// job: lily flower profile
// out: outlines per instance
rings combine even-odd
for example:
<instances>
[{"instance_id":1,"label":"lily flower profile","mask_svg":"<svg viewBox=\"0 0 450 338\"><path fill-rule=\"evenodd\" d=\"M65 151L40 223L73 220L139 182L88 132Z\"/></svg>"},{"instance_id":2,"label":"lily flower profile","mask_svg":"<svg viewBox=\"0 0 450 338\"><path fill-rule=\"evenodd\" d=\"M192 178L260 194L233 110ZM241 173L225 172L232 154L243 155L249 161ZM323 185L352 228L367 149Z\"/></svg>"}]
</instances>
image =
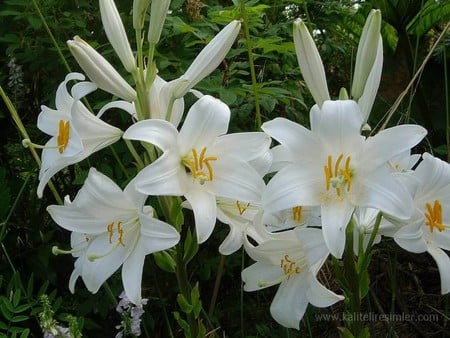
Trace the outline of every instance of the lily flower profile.
<instances>
[{"instance_id":1,"label":"lily flower profile","mask_svg":"<svg viewBox=\"0 0 450 338\"><path fill-rule=\"evenodd\" d=\"M115 142L123 135L121 130L104 122L91 113L79 99L98 88L92 83L84 80L84 75L77 73L70 73L59 86L56 93L56 110L50 108L45 106L41 106L42 111L39 115L37 124L38 128L47 134L52 136L43 148L42 157L42 162L39 174L39 184L37 190L38 197L42 197L43 189L52 176L62 169L72 164L77 163L86 158L93 153ZM84 82L77 83L73 86L70 95L67 90L67 83L72 80L79 80Z\"/></svg>"},{"instance_id":2,"label":"lily flower profile","mask_svg":"<svg viewBox=\"0 0 450 338\"><path fill-rule=\"evenodd\" d=\"M139 140L153 144L164 152L162 156L141 171L136 178L136 188L143 193L151 195L161 195L184 196L190 204L194 212L196 228L199 243L203 242L210 236L215 224L217 212L216 197L222 197L242 201L246 203L254 203L260 201L262 191L265 186L264 182L258 172L248 163L267 150L270 144L270 138L262 133L239 133L226 135L230 118L230 111L227 105L221 101L210 96L205 95L192 105L181 128L180 132L169 122L156 119L141 121L128 128L124 135L125 139Z\"/></svg>"},{"instance_id":3,"label":"lily flower profile","mask_svg":"<svg viewBox=\"0 0 450 338\"><path fill-rule=\"evenodd\" d=\"M311 228L295 228L297 229L269 235L271 237L255 247L246 242L245 248L250 257L257 262L242 271L242 277L245 291L254 291L275 285L280 284L277 292L270 306L270 313L277 322L285 327L299 329L299 322L303 317L309 303L317 307L328 307L345 298L336 294L325 287L317 280L316 276L329 254L320 230Z\"/></svg>"},{"instance_id":4,"label":"lily flower profile","mask_svg":"<svg viewBox=\"0 0 450 338\"><path fill-rule=\"evenodd\" d=\"M402 181L413 197L414 205L414 212L411 218L405 221L388 218L400 229L392 236L397 244L407 251L418 253L427 252L431 255L437 264L439 270L441 282L441 293L445 294L450 292L450 259L444 250L450 250L450 164L439 159L427 153L423 153L422 160L411 175L404 175Z\"/></svg>"},{"instance_id":5,"label":"lily flower profile","mask_svg":"<svg viewBox=\"0 0 450 338\"><path fill-rule=\"evenodd\" d=\"M153 208L149 206L143 206L147 196L135 190L135 180L131 181L123 191L108 177L91 168L85 183L71 203L67 197L64 205L51 205L47 209L54 221L60 226L67 230L74 232L72 236L72 250L68 251L78 258L75 264L75 268L70 280L70 287L72 291L76 280L80 275L89 291L96 293L100 286L122 265L122 279L125 292L128 298L135 304L140 305L141 297L141 283L144 260L146 255L173 247L179 240L179 234L172 226L155 218ZM62 250L54 249L54 253L66 253Z\"/></svg>"},{"instance_id":6,"label":"lily flower profile","mask_svg":"<svg viewBox=\"0 0 450 338\"><path fill-rule=\"evenodd\" d=\"M415 125L401 125L384 130L372 137L365 138L360 133L362 118L358 104L351 100L342 101L325 101L320 110L316 104L310 111L311 130L283 118L277 118L263 124L262 129L270 136L279 142L287 164L271 179L263 196L263 208L269 212L274 212L297 206L321 206L321 221L325 241L331 253L339 259L342 255L345 243L345 230L356 206L371 207L396 216L402 219L407 219L411 216L412 202L410 195L393 177L388 170L387 163L393 157L415 146L427 133L423 127Z\"/></svg>"}]
</instances>

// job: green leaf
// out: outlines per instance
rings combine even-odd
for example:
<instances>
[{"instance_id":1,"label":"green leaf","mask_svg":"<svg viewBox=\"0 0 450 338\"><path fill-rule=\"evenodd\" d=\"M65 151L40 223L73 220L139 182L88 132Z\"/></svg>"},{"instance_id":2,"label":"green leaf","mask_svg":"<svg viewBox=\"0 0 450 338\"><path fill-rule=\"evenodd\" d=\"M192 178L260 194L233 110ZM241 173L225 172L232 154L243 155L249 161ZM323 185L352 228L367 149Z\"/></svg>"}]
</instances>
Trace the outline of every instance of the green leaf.
<instances>
[{"instance_id":1,"label":"green leaf","mask_svg":"<svg viewBox=\"0 0 450 338\"><path fill-rule=\"evenodd\" d=\"M186 237L184 244L184 252L183 259L186 264L195 256L198 250L199 246L197 242L197 238L195 234L192 234L191 230L189 229L188 229Z\"/></svg>"},{"instance_id":2,"label":"green leaf","mask_svg":"<svg viewBox=\"0 0 450 338\"><path fill-rule=\"evenodd\" d=\"M21 290L19 289L17 289L14 294L13 296L12 303L14 307L17 307L19 304L21 297Z\"/></svg>"},{"instance_id":3,"label":"green leaf","mask_svg":"<svg viewBox=\"0 0 450 338\"><path fill-rule=\"evenodd\" d=\"M183 312L187 314L191 313L193 309L194 308L192 304L190 304L184 296L183 294L178 294L177 297L177 302Z\"/></svg>"},{"instance_id":4,"label":"green leaf","mask_svg":"<svg viewBox=\"0 0 450 338\"><path fill-rule=\"evenodd\" d=\"M409 34L414 34L420 37L422 36L435 26L440 24L445 23L450 19L450 2L446 1L441 1L437 2L433 1L428 1L425 5L419 12L408 24L406 28Z\"/></svg>"},{"instance_id":5,"label":"green leaf","mask_svg":"<svg viewBox=\"0 0 450 338\"><path fill-rule=\"evenodd\" d=\"M176 264L175 260L172 257L167 251L159 251L161 252L157 252L153 253L153 256L158 267L167 272L173 273L175 272Z\"/></svg>"},{"instance_id":6,"label":"green leaf","mask_svg":"<svg viewBox=\"0 0 450 338\"><path fill-rule=\"evenodd\" d=\"M198 318L202 308L202 304L200 298L199 285L198 281L191 291L191 299L195 318Z\"/></svg>"},{"instance_id":7,"label":"green leaf","mask_svg":"<svg viewBox=\"0 0 450 338\"><path fill-rule=\"evenodd\" d=\"M20 336L20 338L24 338L28 337L30 333L30 328L29 330L28 328L24 330Z\"/></svg>"},{"instance_id":8,"label":"green leaf","mask_svg":"<svg viewBox=\"0 0 450 338\"><path fill-rule=\"evenodd\" d=\"M19 315L17 316L13 316L15 317L11 318L11 322L15 322L14 323L25 321L29 319L29 317L25 315Z\"/></svg>"}]
</instances>

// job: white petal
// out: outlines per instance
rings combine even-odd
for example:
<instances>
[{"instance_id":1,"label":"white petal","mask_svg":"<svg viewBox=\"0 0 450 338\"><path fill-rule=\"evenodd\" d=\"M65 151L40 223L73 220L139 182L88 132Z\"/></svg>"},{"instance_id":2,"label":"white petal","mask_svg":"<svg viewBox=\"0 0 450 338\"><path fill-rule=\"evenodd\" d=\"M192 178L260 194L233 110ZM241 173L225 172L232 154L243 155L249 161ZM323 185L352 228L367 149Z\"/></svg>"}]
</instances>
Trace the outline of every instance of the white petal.
<instances>
[{"instance_id":1,"label":"white petal","mask_svg":"<svg viewBox=\"0 0 450 338\"><path fill-rule=\"evenodd\" d=\"M178 132L174 126L170 123L166 121L157 119L151 119L138 122L129 127L125 132L123 136L124 139L127 139L143 141L153 144L159 148L163 151L166 151L175 146L177 141L178 136Z\"/></svg>"},{"instance_id":2,"label":"white petal","mask_svg":"<svg viewBox=\"0 0 450 338\"><path fill-rule=\"evenodd\" d=\"M283 275L282 269L278 266L270 264L263 262L256 262L242 271L241 276L244 283L244 291L254 291L278 284L280 281Z\"/></svg>"},{"instance_id":3,"label":"white petal","mask_svg":"<svg viewBox=\"0 0 450 338\"><path fill-rule=\"evenodd\" d=\"M265 134L261 132L248 132L246 133L239 133L229 134L218 137L217 141L214 147L214 151L218 153L229 153L246 161L250 161L260 156L268 151L272 140Z\"/></svg>"},{"instance_id":4,"label":"white petal","mask_svg":"<svg viewBox=\"0 0 450 338\"><path fill-rule=\"evenodd\" d=\"M221 135L226 134L230 117L230 111L227 105L221 101L210 96L206 95L193 104L187 115L179 134L179 141L180 153L184 154L188 152L193 148L201 148L212 143L215 138Z\"/></svg>"},{"instance_id":5,"label":"white petal","mask_svg":"<svg viewBox=\"0 0 450 338\"><path fill-rule=\"evenodd\" d=\"M89 291L96 293L100 287L122 264L127 258L134 248L139 233L134 231L123 238L124 246L118 244L115 250L111 252L103 258L99 258L93 261L89 261L83 266L82 277L85 284ZM105 233L94 238L88 248L87 255L102 255L108 253L116 243L109 243L109 234Z\"/></svg>"},{"instance_id":6,"label":"white petal","mask_svg":"<svg viewBox=\"0 0 450 338\"><path fill-rule=\"evenodd\" d=\"M312 206L321 204L321 196L320 191L324 189L325 185L323 175L318 175L317 169L313 166L297 164L293 164L288 166L277 173L269 182L262 198L262 202L265 209L270 212L282 210L299 205L306 206Z\"/></svg>"},{"instance_id":7,"label":"white petal","mask_svg":"<svg viewBox=\"0 0 450 338\"><path fill-rule=\"evenodd\" d=\"M288 148L288 149L294 156L295 162L302 162L307 161L312 157L317 156L317 153L320 152L321 146L320 141L316 135L306 128L296 123L284 118L276 118L263 124L261 128L270 136L278 141L282 145Z\"/></svg>"},{"instance_id":8,"label":"white petal","mask_svg":"<svg viewBox=\"0 0 450 338\"><path fill-rule=\"evenodd\" d=\"M145 254L148 254L168 249L174 246L179 242L180 236L176 229L170 225L166 223L155 218L149 216L139 212L140 221L141 225L141 238L143 247L145 250Z\"/></svg>"},{"instance_id":9,"label":"white petal","mask_svg":"<svg viewBox=\"0 0 450 338\"><path fill-rule=\"evenodd\" d=\"M415 176L420 179L422 184L422 188L425 192L432 191L437 189L442 188L450 183L450 164L439 159L440 158L435 157L428 153L424 153L422 157L423 157L423 161L419 164L415 171Z\"/></svg>"},{"instance_id":10,"label":"white petal","mask_svg":"<svg viewBox=\"0 0 450 338\"><path fill-rule=\"evenodd\" d=\"M397 155L405 151L410 149L419 143L424 138L427 133L426 129L417 125L402 125L389 128L384 130L372 137L367 138L364 144L363 156L361 161L364 162L366 167L375 169Z\"/></svg>"},{"instance_id":11,"label":"white petal","mask_svg":"<svg viewBox=\"0 0 450 338\"><path fill-rule=\"evenodd\" d=\"M179 156L170 152L172 151L167 151L159 158L154 162L140 171L136 177L136 189L141 192L148 195L163 195L180 196L184 194L186 189L185 184L185 178L186 174L184 169L181 165Z\"/></svg>"},{"instance_id":12,"label":"white petal","mask_svg":"<svg viewBox=\"0 0 450 338\"><path fill-rule=\"evenodd\" d=\"M85 258L81 257L77 259L76 258L74 265L74 269L70 277L69 282L69 289L72 294L75 292L75 286L76 282L81 275L82 269L82 260Z\"/></svg>"},{"instance_id":13,"label":"white petal","mask_svg":"<svg viewBox=\"0 0 450 338\"><path fill-rule=\"evenodd\" d=\"M325 243L323 235L321 229L313 228L295 228L294 232L299 242L301 247L304 251L306 255L307 263L309 267L317 265L318 262L323 262L326 257L328 257L329 253L328 249Z\"/></svg>"},{"instance_id":14,"label":"white petal","mask_svg":"<svg viewBox=\"0 0 450 338\"><path fill-rule=\"evenodd\" d=\"M256 171L256 170L247 163L231 156L225 156L219 159L214 165L214 178L210 185L212 191L218 196L252 203L256 203L260 202L262 193L265 187L264 181Z\"/></svg>"},{"instance_id":15,"label":"white petal","mask_svg":"<svg viewBox=\"0 0 450 338\"><path fill-rule=\"evenodd\" d=\"M281 284L271 304L270 311L273 318L280 324L288 328L292 328L299 329L299 323L305 313L308 303L307 295L308 287L308 282L307 275L300 275L293 278L289 279Z\"/></svg>"},{"instance_id":16,"label":"white petal","mask_svg":"<svg viewBox=\"0 0 450 338\"><path fill-rule=\"evenodd\" d=\"M67 89L67 84L72 80L84 81L85 77L83 74L74 72L66 75L65 80L58 86L55 97L55 103L57 110L70 111L70 108L73 102L73 98L69 93Z\"/></svg>"},{"instance_id":17,"label":"white petal","mask_svg":"<svg viewBox=\"0 0 450 338\"><path fill-rule=\"evenodd\" d=\"M124 262L122 268L122 280L125 293L130 301L137 306L141 306L141 289L143 269L146 254L140 239L136 246Z\"/></svg>"},{"instance_id":18,"label":"white petal","mask_svg":"<svg viewBox=\"0 0 450 338\"><path fill-rule=\"evenodd\" d=\"M321 308L327 307L332 305L339 301L343 300L344 297L336 294L319 283L319 282L314 275L309 275L309 286L307 294L307 298L310 303L315 306Z\"/></svg>"},{"instance_id":19,"label":"white petal","mask_svg":"<svg viewBox=\"0 0 450 338\"><path fill-rule=\"evenodd\" d=\"M363 138L360 134L360 130L362 123L362 117L358 105L353 100L339 100L335 101L325 101L320 111L311 109L310 114L320 114L320 117L314 117L315 122L313 132L317 134L323 142L328 145L328 149L335 149L342 153L348 153L357 152L363 143Z\"/></svg>"},{"instance_id":20,"label":"white petal","mask_svg":"<svg viewBox=\"0 0 450 338\"><path fill-rule=\"evenodd\" d=\"M106 111L107 110L113 108L117 108L125 111L135 118L137 114L136 111L134 104L127 101L119 100L118 101L114 101L110 102L103 106L97 114L96 116L97 118L101 118Z\"/></svg>"},{"instance_id":21,"label":"white petal","mask_svg":"<svg viewBox=\"0 0 450 338\"><path fill-rule=\"evenodd\" d=\"M71 121L70 110L54 110L43 105L42 104L40 114L38 115L37 126L40 130L49 135L53 136L57 136L59 132L59 120L67 121Z\"/></svg>"},{"instance_id":22,"label":"white petal","mask_svg":"<svg viewBox=\"0 0 450 338\"><path fill-rule=\"evenodd\" d=\"M423 238L423 234L421 226L416 224L411 225L403 226L394 234L394 239L397 244L404 249L411 252L417 253L421 253L427 251L427 246L425 241Z\"/></svg>"},{"instance_id":23,"label":"white petal","mask_svg":"<svg viewBox=\"0 0 450 338\"><path fill-rule=\"evenodd\" d=\"M230 224L230 231L219 247L219 252L223 255L229 255L235 252L241 248L243 244L244 231L241 227Z\"/></svg>"},{"instance_id":24,"label":"white petal","mask_svg":"<svg viewBox=\"0 0 450 338\"><path fill-rule=\"evenodd\" d=\"M345 248L346 232L346 228L351 218L354 208L346 198L341 200L337 200L322 206L321 210L322 226L322 230L325 242L332 255L339 259L341 258Z\"/></svg>"},{"instance_id":25,"label":"white petal","mask_svg":"<svg viewBox=\"0 0 450 338\"><path fill-rule=\"evenodd\" d=\"M216 221L216 203L215 196L207 192L200 189L192 189L185 194L186 199L188 200L192 207L194 214L197 237L198 243L202 243L208 239L212 232L214 228Z\"/></svg>"},{"instance_id":26,"label":"white petal","mask_svg":"<svg viewBox=\"0 0 450 338\"><path fill-rule=\"evenodd\" d=\"M408 191L389 174L385 166L374 171L365 177L358 176L358 182L355 182L355 187L359 184L361 184L362 193L355 195L354 202L361 206L375 208L400 219L407 219L411 216L414 209L412 199Z\"/></svg>"},{"instance_id":27,"label":"white petal","mask_svg":"<svg viewBox=\"0 0 450 338\"><path fill-rule=\"evenodd\" d=\"M435 261L437 263L440 275L441 285L441 294L446 294L450 292L450 259L444 251L437 247L433 245L428 245L427 251L428 251Z\"/></svg>"}]
</instances>

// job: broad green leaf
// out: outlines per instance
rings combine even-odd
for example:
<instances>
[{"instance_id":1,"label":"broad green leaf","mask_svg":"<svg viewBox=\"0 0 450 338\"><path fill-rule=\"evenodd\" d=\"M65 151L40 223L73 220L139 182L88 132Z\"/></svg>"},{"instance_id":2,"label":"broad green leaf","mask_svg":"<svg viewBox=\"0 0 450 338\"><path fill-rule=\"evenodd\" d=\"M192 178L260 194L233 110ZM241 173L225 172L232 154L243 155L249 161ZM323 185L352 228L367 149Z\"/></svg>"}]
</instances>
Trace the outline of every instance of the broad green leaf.
<instances>
[{"instance_id":1,"label":"broad green leaf","mask_svg":"<svg viewBox=\"0 0 450 338\"><path fill-rule=\"evenodd\" d=\"M441 1L437 2L433 1L428 1L425 5L420 11L408 24L406 28L409 34L414 34L420 37L422 36L435 26L447 22L450 18L450 1Z\"/></svg>"}]
</instances>

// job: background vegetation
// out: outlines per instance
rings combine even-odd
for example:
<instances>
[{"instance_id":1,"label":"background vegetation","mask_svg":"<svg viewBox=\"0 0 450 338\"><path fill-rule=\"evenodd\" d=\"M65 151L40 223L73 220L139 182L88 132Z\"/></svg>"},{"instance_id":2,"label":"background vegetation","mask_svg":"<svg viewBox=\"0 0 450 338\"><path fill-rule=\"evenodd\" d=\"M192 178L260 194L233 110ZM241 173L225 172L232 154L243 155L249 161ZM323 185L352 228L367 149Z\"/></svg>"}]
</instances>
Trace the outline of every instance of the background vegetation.
<instances>
[{"instance_id":1,"label":"background vegetation","mask_svg":"<svg viewBox=\"0 0 450 338\"><path fill-rule=\"evenodd\" d=\"M195 88L220 98L232 107L232 132L256 130L255 110L260 108L263 122L281 115L302 124L308 124L308 111L313 101L302 80L292 41L292 21L298 17L303 18L316 39L326 70L331 94L336 98L341 87L349 87L357 45L364 20L371 8L380 8L384 19L382 28L385 56L382 82L370 123L374 127L383 122L398 96L404 91L450 19L450 1L376 0L371 1L253 0L246 3L257 84L252 87L246 41L242 33L226 59L214 73ZM44 303L39 298L47 294L56 320L67 326L73 315L85 337L113 337L121 318L114 308L121 290L120 276L111 277L109 286L92 295L79 283L75 296L69 293L68 282L74 264L71 256L52 256L52 245L68 246L69 233L57 227L46 213L46 206L55 202L49 192L40 200L36 195L38 168L27 150L22 147L21 138L5 106L0 103L0 336L40 337L39 318ZM14 103L33 141L43 144L47 137L35 127L41 105L54 106L54 92L69 70L80 71L64 42L79 34L114 64L120 64L102 29L97 2L86 0L65 1L51 0L3 0L0 5L0 83ZM310 307L301 324L301 332L283 329L270 318L269 307L275 288L256 293L243 294L240 279L241 267L250 265L250 259L239 252L227 258L220 257L217 248L228 228L219 224L211 240L201 246L197 255L189 265L192 282L199 281L201 298L204 308L212 314L211 320L218 336L253 337L335 336L339 320L319 320L316 313L340 313L340 305L321 310ZM400 250L393 242L383 241L376 251L371 270L371 291L365 308L373 313L438 314L438 321L390 321L370 323L374 336L450 336L448 296L440 295L439 273L432 259L426 255L413 255ZM199 51L224 24L242 15L239 0L173 0L156 58L160 75L168 81L183 73ZM430 133L419 151L428 151L446 160L450 160L449 121L449 101L450 31L433 51L425 67L389 120L389 125L412 122L425 126ZM152 257L145 265L143 295L150 300L145 308L143 337L167 337L170 325L175 336L182 334L172 312L178 311L175 298L177 286L174 275L157 268ZM121 179L123 175L110 148L56 175L55 183L60 191L73 196L82 184L92 163L103 173ZM132 40L131 0L115 0ZM120 141L112 149L126 163L132 162L125 147ZM333 289L333 274L325 268L321 280ZM109 98L100 92L95 99L99 106ZM55 48L50 31L63 53L64 60ZM111 123L127 118L118 112ZM214 297L214 290L218 290L217 302L210 302ZM215 288L218 273L221 279ZM255 106L255 94L259 107ZM188 96L188 104L194 100Z\"/></svg>"}]
</instances>

